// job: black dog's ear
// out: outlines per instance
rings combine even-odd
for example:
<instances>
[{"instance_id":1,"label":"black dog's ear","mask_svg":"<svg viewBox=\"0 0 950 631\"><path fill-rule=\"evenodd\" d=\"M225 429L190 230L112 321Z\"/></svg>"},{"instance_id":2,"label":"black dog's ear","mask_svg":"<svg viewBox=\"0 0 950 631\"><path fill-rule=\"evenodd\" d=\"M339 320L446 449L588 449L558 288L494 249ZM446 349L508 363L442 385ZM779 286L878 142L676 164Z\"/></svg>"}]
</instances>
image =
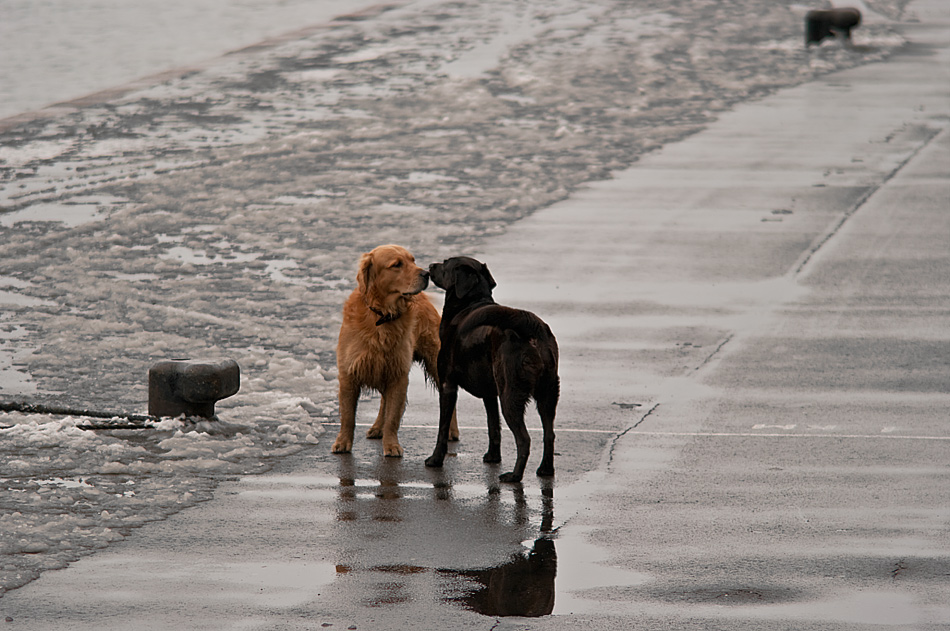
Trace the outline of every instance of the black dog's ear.
<instances>
[{"instance_id":1,"label":"black dog's ear","mask_svg":"<svg viewBox=\"0 0 950 631\"><path fill-rule=\"evenodd\" d=\"M482 262L482 271L484 276L489 284L489 288L493 290L496 286L496 283L491 274L487 266Z\"/></svg>"},{"instance_id":2,"label":"black dog's ear","mask_svg":"<svg viewBox=\"0 0 950 631\"><path fill-rule=\"evenodd\" d=\"M456 294L459 298L463 298L477 286L479 280L478 275L472 268L465 266L459 266L454 271L454 281L453 285Z\"/></svg>"}]
</instances>

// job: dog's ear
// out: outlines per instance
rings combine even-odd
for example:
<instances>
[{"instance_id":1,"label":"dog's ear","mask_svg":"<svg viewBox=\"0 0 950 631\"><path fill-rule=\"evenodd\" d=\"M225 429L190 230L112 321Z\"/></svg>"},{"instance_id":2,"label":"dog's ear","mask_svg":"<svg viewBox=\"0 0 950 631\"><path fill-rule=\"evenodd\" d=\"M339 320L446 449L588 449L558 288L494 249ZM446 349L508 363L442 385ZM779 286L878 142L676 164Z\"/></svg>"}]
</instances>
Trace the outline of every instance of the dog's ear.
<instances>
[{"instance_id":1,"label":"dog's ear","mask_svg":"<svg viewBox=\"0 0 950 631\"><path fill-rule=\"evenodd\" d=\"M487 266L482 262L482 272L489 284L489 288L493 290L496 286L496 283L491 274Z\"/></svg>"},{"instance_id":2,"label":"dog's ear","mask_svg":"<svg viewBox=\"0 0 950 631\"><path fill-rule=\"evenodd\" d=\"M357 278L359 292L365 296L368 292L371 280L373 269L373 262L372 253L366 252L368 253L363 253L359 262Z\"/></svg>"},{"instance_id":3,"label":"dog's ear","mask_svg":"<svg viewBox=\"0 0 950 631\"><path fill-rule=\"evenodd\" d=\"M477 286L479 280L478 275L473 269L467 266L459 266L454 269L454 278L453 286L456 294L459 298L463 298Z\"/></svg>"}]
</instances>

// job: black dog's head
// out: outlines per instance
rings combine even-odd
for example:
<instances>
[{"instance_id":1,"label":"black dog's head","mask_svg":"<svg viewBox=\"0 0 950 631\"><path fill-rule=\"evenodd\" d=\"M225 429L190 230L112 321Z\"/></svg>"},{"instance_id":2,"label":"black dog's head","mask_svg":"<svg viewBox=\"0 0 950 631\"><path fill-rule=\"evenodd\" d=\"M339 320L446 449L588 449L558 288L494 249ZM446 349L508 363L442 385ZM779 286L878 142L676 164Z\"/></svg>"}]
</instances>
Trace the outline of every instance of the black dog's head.
<instances>
[{"instance_id":1,"label":"black dog's head","mask_svg":"<svg viewBox=\"0 0 950 631\"><path fill-rule=\"evenodd\" d=\"M429 266L430 278L435 285L445 290L448 297L454 297L460 300L470 301L480 298L491 298L492 290L496 285L486 265L477 260L467 257L453 257L446 260L442 263L435 263Z\"/></svg>"}]
</instances>

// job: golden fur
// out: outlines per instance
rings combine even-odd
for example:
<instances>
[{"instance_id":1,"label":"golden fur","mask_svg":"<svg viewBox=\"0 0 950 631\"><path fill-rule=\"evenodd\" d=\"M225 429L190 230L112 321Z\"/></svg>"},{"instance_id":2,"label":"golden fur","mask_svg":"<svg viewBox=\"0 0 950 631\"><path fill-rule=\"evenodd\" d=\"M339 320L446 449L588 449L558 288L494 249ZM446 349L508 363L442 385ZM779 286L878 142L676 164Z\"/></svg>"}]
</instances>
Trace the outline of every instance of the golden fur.
<instances>
[{"instance_id":1,"label":"golden fur","mask_svg":"<svg viewBox=\"0 0 950 631\"><path fill-rule=\"evenodd\" d=\"M436 365L440 346L439 333L440 315L427 295L421 292L428 285L428 273L416 265L413 255L405 248L395 245L383 245L361 256L357 278L358 286L349 297L343 307L343 319L337 347L337 358L341 428L332 447L332 453L346 453L352 450L357 402L362 389L367 388L379 391L382 398L377 418L367 433L368 438L382 438L385 456L401 457L403 453L397 434L406 403L410 368L414 360L422 364L430 381L438 386ZM457 422L453 414L450 437L458 438Z\"/></svg>"}]
</instances>

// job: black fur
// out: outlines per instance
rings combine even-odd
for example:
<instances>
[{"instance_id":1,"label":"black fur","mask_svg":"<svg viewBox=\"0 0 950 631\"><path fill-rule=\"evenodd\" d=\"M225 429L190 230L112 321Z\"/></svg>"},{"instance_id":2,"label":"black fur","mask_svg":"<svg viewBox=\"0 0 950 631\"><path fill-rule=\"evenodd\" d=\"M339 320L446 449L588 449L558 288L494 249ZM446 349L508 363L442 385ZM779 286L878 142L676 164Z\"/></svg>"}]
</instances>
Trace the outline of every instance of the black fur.
<instances>
[{"instance_id":1,"label":"black fur","mask_svg":"<svg viewBox=\"0 0 950 631\"><path fill-rule=\"evenodd\" d=\"M426 466L441 467L447 450L449 421L456 404L459 387L482 399L487 413L489 447L482 461L492 463L501 461L501 437L499 408L514 436L517 447L517 459L513 470L500 476L502 482L517 482L522 479L530 449L530 439L524 420L525 409L529 399L534 398L542 424L544 449L537 475L549 476L554 474L554 420L559 397L558 350L556 340L547 324L530 312L497 305L491 297L495 282L484 263L466 257L456 257L430 266L430 277L433 283L447 292L440 327L441 349L438 358L438 372L441 385L439 434L434 452L426 461Z\"/></svg>"}]
</instances>

